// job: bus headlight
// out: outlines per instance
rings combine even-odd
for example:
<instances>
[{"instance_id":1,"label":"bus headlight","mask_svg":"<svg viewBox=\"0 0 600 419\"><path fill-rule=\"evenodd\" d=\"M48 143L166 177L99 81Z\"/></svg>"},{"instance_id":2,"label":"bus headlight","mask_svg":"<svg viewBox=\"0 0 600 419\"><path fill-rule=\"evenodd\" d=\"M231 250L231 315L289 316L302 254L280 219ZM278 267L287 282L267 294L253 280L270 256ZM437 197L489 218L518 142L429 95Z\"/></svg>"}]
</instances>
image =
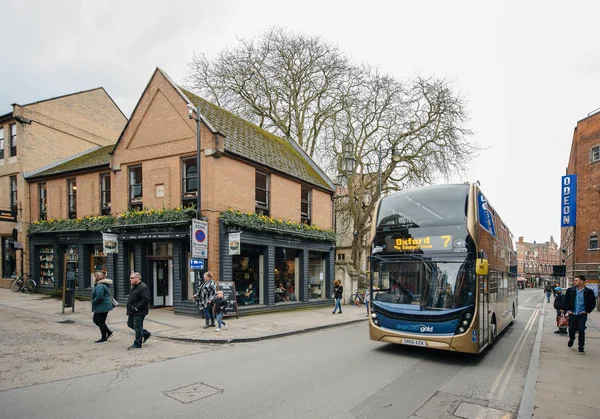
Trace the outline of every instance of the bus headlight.
<instances>
[{"instance_id":1,"label":"bus headlight","mask_svg":"<svg viewBox=\"0 0 600 419\"><path fill-rule=\"evenodd\" d=\"M472 315L470 312L467 312L465 316L467 320L468 319L471 319Z\"/></svg>"},{"instance_id":2,"label":"bus headlight","mask_svg":"<svg viewBox=\"0 0 600 419\"><path fill-rule=\"evenodd\" d=\"M464 327L460 327L459 330L460 333L464 333L465 332L465 328Z\"/></svg>"},{"instance_id":3,"label":"bus headlight","mask_svg":"<svg viewBox=\"0 0 600 419\"><path fill-rule=\"evenodd\" d=\"M466 327L466 325L467 327L469 323L468 320L463 320L462 325Z\"/></svg>"},{"instance_id":4,"label":"bus headlight","mask_svg":"<svg viewBox=\"0 0 600 419\"><path fill-rule=\"evenodd\" d=\"M377 314L373 312L371 315L372 318L375 319L377 318Z\"/></svg>"}]
</instances>

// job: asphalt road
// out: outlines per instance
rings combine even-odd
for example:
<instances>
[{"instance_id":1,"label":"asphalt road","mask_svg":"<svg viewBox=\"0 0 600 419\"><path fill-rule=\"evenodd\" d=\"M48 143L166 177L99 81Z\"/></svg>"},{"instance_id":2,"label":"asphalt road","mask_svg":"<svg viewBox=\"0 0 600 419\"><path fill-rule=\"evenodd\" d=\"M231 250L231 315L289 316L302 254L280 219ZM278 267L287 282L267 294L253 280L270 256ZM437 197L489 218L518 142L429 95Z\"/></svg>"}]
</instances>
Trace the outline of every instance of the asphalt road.
<instances>
[{"instance_id":1,"label":"asphalt road","mask_svg":"<svg viewBox=\"0 0 600 419\"><path fill-rule=\"evenodd\" d=\"M520 309L515 323L504 332L492 350L480 356L475 356L378 343L369 340L366 323L308 334L247 344L225 345L213 350L148 364L0 392L0 418L137 418L141 417L278 418L430 418L451 417L456 410L498 409L494 413L516 417L525 382L543 298L541 290L520 290Z\"/></svg>"}]
</instances>

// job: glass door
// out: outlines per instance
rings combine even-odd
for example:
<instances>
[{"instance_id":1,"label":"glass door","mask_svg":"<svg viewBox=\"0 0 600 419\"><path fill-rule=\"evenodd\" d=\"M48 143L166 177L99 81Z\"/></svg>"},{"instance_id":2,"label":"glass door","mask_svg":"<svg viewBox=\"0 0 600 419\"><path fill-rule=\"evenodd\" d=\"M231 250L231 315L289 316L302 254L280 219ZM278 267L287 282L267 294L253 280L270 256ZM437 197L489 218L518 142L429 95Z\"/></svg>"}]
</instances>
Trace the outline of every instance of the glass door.
<instances>
[{"instance_id":1,"label":"glass door","mask_svg":"<svg viewBox=\"0 0 600 419\"><path fill-rule=\"evenodd\" d=\"M152 277L153 299L153 306L173 306L173 273L172 260L168 259L159 259L157 260L150 260L150 270Z\"/></svg>"}]
</instances>

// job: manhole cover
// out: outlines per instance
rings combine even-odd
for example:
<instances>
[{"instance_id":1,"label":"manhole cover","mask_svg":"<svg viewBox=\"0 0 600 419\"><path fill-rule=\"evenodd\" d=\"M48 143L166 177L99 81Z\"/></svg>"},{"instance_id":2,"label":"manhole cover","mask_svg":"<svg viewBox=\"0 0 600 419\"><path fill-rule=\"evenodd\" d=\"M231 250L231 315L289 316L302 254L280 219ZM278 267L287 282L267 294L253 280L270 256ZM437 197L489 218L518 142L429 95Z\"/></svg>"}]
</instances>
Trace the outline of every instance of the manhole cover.
<instances>
[{"instance_id":1,"label":"manhole cover","mask_svg":"<svg viewBox=\"0 0 600 419\"><path fill-rule=\"evenodd\" d=\"M67 320L59 321L56 323L67 324L71 324L76 322L70 319L65 319Z\"/></svg>"},{"instance_id":2,"label":"manhole cover","mask_svg":"<svg viewBox=\"0 0 600 419\"><path fill-rule=\"evenodd\" d=\"M223 390L208 385L203 383L196 383L187 386L172 390L164 392L165 395L170 397L182 403L191 403L195 401L215 395L223 392Z\"/></svg>"},{"instance_id":3,"label":"manhole cover","mask_svg":"<svg viewBox=\"0 0 600 419\"><path fill-rule=\"evenodd\" d=\"M508 412L479 405L471 403L466 402L462 402L456 410L454 414L456 416L467 419L511 419L512 415Z\"/></svg>"}]
</instances>

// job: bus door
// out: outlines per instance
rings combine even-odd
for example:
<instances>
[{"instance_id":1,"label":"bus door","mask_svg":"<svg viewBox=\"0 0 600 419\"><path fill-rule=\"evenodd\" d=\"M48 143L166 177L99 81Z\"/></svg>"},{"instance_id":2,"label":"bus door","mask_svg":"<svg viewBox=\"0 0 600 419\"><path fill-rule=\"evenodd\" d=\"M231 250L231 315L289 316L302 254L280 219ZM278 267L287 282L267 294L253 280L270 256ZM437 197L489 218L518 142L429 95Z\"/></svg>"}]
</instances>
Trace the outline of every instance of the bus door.
<instances>
[{"instance_id":1,"label":"bus door","mask_svg":"<svg viewBox=\"0 0 600 419\"><path fill-rule=\"evenodd\" d=\"M479 296L478 301L479 323L479 350L489 343L489 296L488 275L478 275L479 279Z\"/></svg>"}]
</instances>

